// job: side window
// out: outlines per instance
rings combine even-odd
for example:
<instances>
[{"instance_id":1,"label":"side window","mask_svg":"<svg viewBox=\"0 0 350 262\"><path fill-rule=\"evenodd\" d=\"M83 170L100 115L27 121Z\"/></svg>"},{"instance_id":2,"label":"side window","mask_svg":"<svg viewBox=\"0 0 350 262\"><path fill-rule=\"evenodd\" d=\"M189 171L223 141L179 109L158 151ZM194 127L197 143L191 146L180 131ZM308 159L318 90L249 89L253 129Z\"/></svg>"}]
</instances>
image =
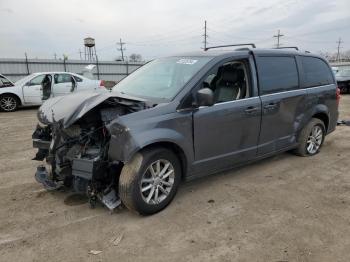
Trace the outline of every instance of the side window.
<instances>
[{"instance_id":1,"label":"side window","mask_svg":"<svg viewBox=\"0 0 350 262\"><path fill-rule=\"evenodd\" d=\"M296 62L294 57L284 57L278 56L274 57L270 56L269 57L257 57L257 64L259 81L260 91L261 95L291 90L298 88L299 84L298 72Z\"/></svg>"},{"instance_id":2,"label":"side window","mask_svg":"<svg viewBox=\"0 0 350 262\"><path fill-rule=\"evenodd\" d=\"M311 57L303 56L301 58L305 80L304 78L304 87L313 87L323 85L332 84L334 81L332 76L332 72L328 65L321 59L315 57Z\"/></svg>"},{"instance_id":3,"label":"side window","mask_svg":"<svg viewBox=\"0 0 350 262\"><path fill-rule=\"evenodd\" d=\"M248 72L247 67L247 63L244 61L233 61L225 63L218 67L217 71L211 73L206 77L204 81L203 86L212 89L214 96L214 103L219 103L242 99L249 96Z\"/></svg>"},{"instance_id":4,"label":"side window","mask_svg":"<svg viewBox=\"0 0 350 262\"><path fill-rule=\"evenodd\" d=\"M54 77L54 83L56 84L65 83L69 83L73 82L73 77L71 75L67 74L55 74Z\"/></svg>"},{"instance_id":5,"label":"side window","mask_svg":"<svg viewBox=\"0 0 350 262\"><path fill-rule=\"evenodd\" d=\"M41 85L45 76L46 75L40 75L36 77L35 77L31 80L30 81L28 84L29 86L40 85Z\"/></svg>"}]
</instances>

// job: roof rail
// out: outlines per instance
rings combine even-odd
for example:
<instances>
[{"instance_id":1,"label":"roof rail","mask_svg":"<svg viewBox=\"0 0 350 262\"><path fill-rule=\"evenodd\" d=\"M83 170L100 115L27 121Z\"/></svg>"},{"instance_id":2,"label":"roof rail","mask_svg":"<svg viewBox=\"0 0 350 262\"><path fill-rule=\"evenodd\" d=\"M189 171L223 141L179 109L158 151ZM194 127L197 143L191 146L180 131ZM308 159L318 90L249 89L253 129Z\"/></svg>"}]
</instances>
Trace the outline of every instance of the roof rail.
<instances>
[{"instance_id":1,"label":"roof rail","mask_svg":"<svg viewBox=\"0 0 350 262\"><path fill-rule=\"evenodd\" d=\"M206 51L210 49L219 48L225 47L240 46L253 46L251 47L256 48L256 45L253 43L249 43L245 44L233 44L229 45L213 46L204 48L204 51Z\"/></svg>"},{"instance_id":2,"label":"roof rail","mask_svg":"<svg viewBox=\"0 0 350 262\"><path fill-rule=\"evenodd\" d=\"M294 49L299 51L299 48L295 46L290 46L286 47L278 47L274 49Z\"/></svg>"}]
</instances>

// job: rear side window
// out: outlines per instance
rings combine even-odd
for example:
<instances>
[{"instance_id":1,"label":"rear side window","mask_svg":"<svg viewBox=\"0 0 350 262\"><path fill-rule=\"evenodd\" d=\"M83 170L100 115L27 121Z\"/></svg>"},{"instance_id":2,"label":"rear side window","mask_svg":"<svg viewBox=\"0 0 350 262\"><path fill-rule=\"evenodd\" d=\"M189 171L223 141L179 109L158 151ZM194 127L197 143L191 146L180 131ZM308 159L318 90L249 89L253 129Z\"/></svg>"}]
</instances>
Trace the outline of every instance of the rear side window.
<instances>
[{"instance_id":1,"label":"rear side window","mask_svg":"<svg viewBox=\"0 0 350 262\"><path fill-rule=\"evenodd\" d=\"M302 56L301 59L303 68L304 76L304 87L311 87L323 85L331 84L333 83L333 79L331 70L327 64L321 59L313 57L308 57Z\"/></svg>"},{"instance_id":2,"label":"rear side window","mask_svg":"<svg viewBox=\"0 0 350 262\"><path fill-rule=\"evenodd\" d=\"M55 84L66 83L74 82L73 81L73 79L71 75L67 74L55 74L54 76L54 80Z\"/></svg>"},{"instance_id":3,"label":"rear side window","mask_svg":"<svg viewBox=\"0 0 350 262\"><path fill-rule=\"evenodd\" d=\"M297 89L299 84L298 73L296 62L294 57L277 57L268 56L264 57L257 57L257 63L259 80L260 92L261 95L274 93L277 92L281 92L290 90Z\"/></svg>"}]
</instances>

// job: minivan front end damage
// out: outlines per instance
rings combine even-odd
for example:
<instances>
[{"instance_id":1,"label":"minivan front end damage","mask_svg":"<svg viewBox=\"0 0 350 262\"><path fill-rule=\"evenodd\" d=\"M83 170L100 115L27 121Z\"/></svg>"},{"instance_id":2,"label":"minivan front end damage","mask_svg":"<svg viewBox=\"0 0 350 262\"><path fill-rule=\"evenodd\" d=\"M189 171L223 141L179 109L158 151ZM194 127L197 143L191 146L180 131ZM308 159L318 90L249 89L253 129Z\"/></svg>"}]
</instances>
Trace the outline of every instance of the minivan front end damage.
<instances>
[{"instance_id":1,"label":"minivan front end damage","mask_svg":"<svg viewBox=\"0 0 350 262\"><path fill-rule=\"evenodd\" d=\"M115 125L109 125L112 121L117 119L121 116L142 110L147 108L145 102L131 99L109 96L103 98L97 97L100 101L98 104L84 101L74 108L74 116L68 115L57 120L55 116L60 114L59 110L68 103L64 99L65 103L55 102L53 106L40 108L38 113L39 123L35 131L32 136L33 140L33 146L39 150L34 159L43 162L37 169L35 176L36 180L44 185L45 189L52 190L63 187L68 188L78 193L85 194L89 197L91 206L95 205L98 199L107 207L112 210L119 206L121 202L118 195L118 181L123 162L119 160L111 160L108 153L110 148L111 130L115 132ZM118 150L122 150L124 145L118 145ZM122 128L120 124L116 124Z\"/></svg>"}]
</instances>

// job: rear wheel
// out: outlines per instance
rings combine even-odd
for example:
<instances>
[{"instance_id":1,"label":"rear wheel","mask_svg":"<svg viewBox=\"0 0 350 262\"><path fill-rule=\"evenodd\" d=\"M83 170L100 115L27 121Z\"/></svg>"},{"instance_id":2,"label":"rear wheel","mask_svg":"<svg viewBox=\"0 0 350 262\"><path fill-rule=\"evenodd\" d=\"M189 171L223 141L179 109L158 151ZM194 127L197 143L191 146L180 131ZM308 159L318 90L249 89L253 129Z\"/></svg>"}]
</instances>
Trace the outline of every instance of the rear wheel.
<instances>
[{"instance_id":1,"label":"rear wheel","mask_svg":"<svg viewBox=\"0 0 350 262\"><path fill-rule=\"evenodd\" d=\"M317 154L322 146L324 141L325 135L326 132L324 122L319 119L313 118L304 128L301 132L298 139L298 147L295 151L297 155L304 156L311 156Z\"/></svg>"},{"instance_id":2,"label":"rear wheel","mask_svg":"<svg viewBox=\"0 0 350 262\"><path fill-rule=\"evenodd\" d=\"M143 215L153 214L163 209L171 202L175 195L181 178L181 168L180 163L176 155L171 151L164 148L155 148L142 151L136 155L132 160L123 167L119 180L119 194L122 201L127 208Z\"/></svg>"},{"instance_id":3,"label":"rear wheel","mask_svg":"<svg viewBox=\"0 0 350 262\"><path fill-rule=\"evenodd\" d=\"M13 95L9 94L5 94L5 95L0 96L0 107L1 111L10 112L16 111L19 105L19 103L18 98Z\"/></svg>"}]
</instances>

